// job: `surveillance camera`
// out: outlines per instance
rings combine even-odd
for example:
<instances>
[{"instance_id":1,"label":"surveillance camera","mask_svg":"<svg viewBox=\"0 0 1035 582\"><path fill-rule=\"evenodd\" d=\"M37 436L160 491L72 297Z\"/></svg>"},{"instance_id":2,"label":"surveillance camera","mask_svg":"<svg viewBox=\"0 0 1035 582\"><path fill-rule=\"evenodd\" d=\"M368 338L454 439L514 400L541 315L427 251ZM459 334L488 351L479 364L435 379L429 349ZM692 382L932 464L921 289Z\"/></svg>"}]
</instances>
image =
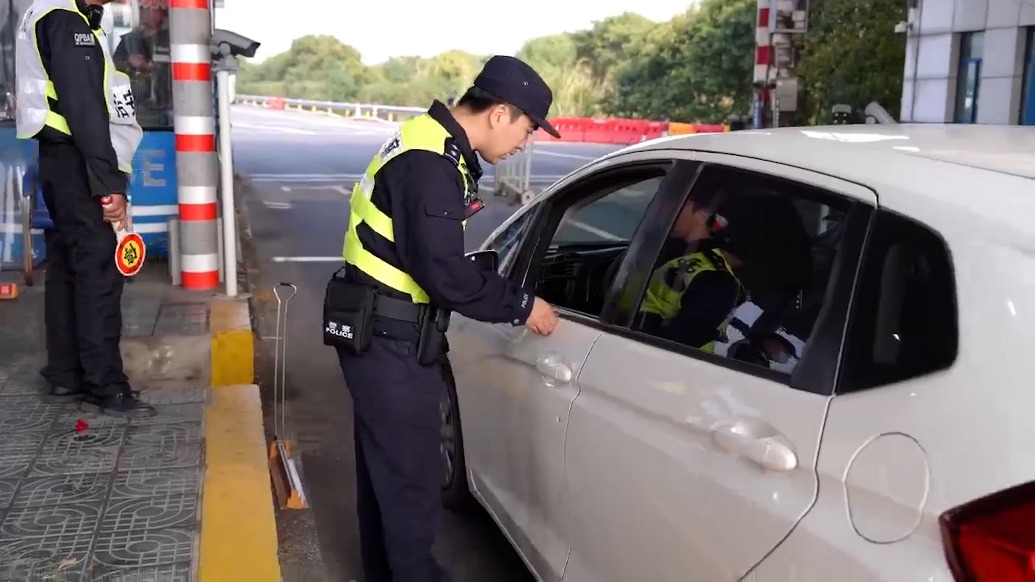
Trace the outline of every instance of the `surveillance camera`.
<instances>
[{"instance_id":1,"label":"surveillance camera","mask_svg":"<svg viewBox=\"0 0 1035 582\"><path fill-rule=\"evenodd\" d=\"M221 29L216 29L213 34L211 42L213 54L218 55L225 54L223 47L227 47L226 48L232 56L241 56L249 58L253 57L260 45L260 43L237 33Z\"/></svg>"},{"instance_id":2,"label":"surveillance camera","mask_svg":"<svg viewBox=\"0 0 1035 582\"><path fill-rule=\"evenodd\" d=\"M894 32L899 34L904 33L908 31L910 27L909 23L905 21L901 21L896 24L894 28Z\"/></svg>"}]
</instances>

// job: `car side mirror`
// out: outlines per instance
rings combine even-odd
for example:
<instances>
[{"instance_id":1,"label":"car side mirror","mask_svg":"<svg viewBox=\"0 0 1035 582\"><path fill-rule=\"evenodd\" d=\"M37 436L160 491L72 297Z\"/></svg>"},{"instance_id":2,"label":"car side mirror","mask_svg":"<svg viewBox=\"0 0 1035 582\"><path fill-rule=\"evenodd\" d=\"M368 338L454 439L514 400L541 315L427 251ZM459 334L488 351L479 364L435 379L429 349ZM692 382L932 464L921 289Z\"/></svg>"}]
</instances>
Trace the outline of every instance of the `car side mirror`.
<instances>
[{"instance_id":1,"label":"car side mirror","mask_svg":"<svg viewBox=\"0 0 1035 582\"><path fill-rule=\"evenodd\" d=\"M473 252L466 255L469 259L476 263L481 269L488 271L497 271L499 266L499 255L497 251L493 250L482 250Z\"/></svg>"}]
</instances>

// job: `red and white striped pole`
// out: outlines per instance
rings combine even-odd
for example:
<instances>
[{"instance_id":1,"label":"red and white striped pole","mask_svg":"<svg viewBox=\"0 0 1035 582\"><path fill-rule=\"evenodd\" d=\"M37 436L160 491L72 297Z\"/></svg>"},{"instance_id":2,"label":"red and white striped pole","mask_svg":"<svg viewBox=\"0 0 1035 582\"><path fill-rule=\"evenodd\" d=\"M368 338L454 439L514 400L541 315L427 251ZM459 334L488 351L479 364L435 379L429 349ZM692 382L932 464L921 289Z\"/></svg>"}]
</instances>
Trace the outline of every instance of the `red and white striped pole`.
<instances>
[{"instance_id":1,"label":"red and white striped pole","mask_svg":"<svg viewBox=\"0 0 1035 582\"><path fill-rule=\"evenodd\" d=\"M756 44L755 51L755 59L753 81L757 91L757 101L756 120L760 115L761 122L756 122L756 128L764 124L765 114L769 92L768 87L770 66L772 62L771 33L771 0L757 0Z\"/></svg>"},{"instance_id":2,"label":"red and white striped pole","mask_svg":"<svg viewBox=\"0 0 1035 582\"><path fill-rule=\"evenodd\" d=\"M181 279L183 287L198 290L213 289L219 286L218 230L217 223L219 210L217 200L218 172L210 45L212 22L209 0L170 0L170 41L171 47L175 142L177 165Z\"/></svg>"}]
</instances>

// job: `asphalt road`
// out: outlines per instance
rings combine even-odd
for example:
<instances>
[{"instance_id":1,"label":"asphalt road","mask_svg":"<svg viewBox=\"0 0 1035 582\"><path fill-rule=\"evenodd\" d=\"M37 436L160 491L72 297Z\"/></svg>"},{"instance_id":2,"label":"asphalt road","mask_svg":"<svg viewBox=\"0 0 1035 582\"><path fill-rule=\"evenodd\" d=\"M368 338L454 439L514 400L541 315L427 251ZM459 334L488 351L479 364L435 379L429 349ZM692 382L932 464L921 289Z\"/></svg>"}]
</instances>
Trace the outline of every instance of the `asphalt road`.
<instances>
[{"instance_id":1,"label":"asphalt road","mask_svg":"<svg viewBox=\"0 0 1035 582\"><path fill-rule=\"evenodd\" d=\"M244 253L252 259L250 277L256 282L257 324L264 339L260 346L260 377L267 400L272 393L272 361L276 308L273 286L283 281L295 284L298 292L288 303L286 374L288 432L301 452L301 465L312 511L283 511L278 515L285 580L361 580L354 497L354 462L350 400L333 350L322 345L320 308L326 280L337 267L333 259L339 257L348 216L348 193L378 147L392 131L393 125L369 121L352 121L315 114L236 107L232 112L235 171L246 179L240 193L250 228ZM436 552L457 582L490 580L503 582L531 580L531 575L484 511L461 515L446 513ZM543 186L613 148L609 146L555 143L537 144L532 166L536 184ZM516 209L491 196L485 198L488 206L469 221L466 244L470 250ZM487 165L483 184L492 184L492 167ZM267 427L275 426L268 410ZM284 298L291 290L282 288Z\"/></svg>"}]
</instances>

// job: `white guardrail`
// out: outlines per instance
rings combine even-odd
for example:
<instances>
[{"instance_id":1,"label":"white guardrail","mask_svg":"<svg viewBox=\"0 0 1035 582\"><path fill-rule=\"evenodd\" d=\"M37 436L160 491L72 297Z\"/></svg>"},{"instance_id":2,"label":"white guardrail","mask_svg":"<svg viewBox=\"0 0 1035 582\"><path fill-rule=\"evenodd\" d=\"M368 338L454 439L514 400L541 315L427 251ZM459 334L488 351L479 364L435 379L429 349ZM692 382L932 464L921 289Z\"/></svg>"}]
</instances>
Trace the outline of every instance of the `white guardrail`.
<instances>
[{"instance_id":1,"label":"white guardrail","mask_svg":"<svg viewBox=\"0 0 1035 582\"><path fill-rule=\"evenodd\" d=\"M316 113L323 113L355 119L378 119L391 122L398 122L426 112L428 108L378 105L379 104L333 102L313 100L236 94L233 103L278 110L306 111ZM495 196L507 198L513 203L525 204L536 194L530 187L532 152L534 145L534 134L521 152L494 166L493 191Z\"/></svg>"}]
</instances>

